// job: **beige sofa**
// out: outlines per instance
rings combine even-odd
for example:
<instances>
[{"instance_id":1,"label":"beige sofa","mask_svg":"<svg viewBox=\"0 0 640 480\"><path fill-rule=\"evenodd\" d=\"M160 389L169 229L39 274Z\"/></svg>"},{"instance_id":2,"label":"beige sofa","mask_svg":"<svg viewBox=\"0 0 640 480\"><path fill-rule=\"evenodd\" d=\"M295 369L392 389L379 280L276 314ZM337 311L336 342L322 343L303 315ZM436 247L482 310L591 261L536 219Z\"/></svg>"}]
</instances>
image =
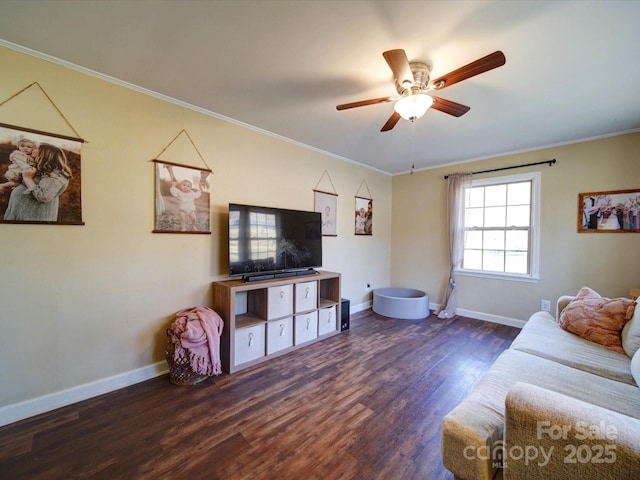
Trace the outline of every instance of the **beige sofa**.
<instances>
[{"instance_id":1,"label":"beige sofa","mask_svg":"<svg viewBox=\"0 0 640 480\"><path fill-rule=\"evenodd\" d=\"M640 351L631 357L615 352L561 329L553 316L546 312L536 312L527 322L508 350L502 353L467 398L442 420L442 461L458 480L487 480L502 478L507 480L554 479L640 479ZM639 345L640 311L640 305L623 330L623 346L631 351ZM573 297L563 296L558 301L557 316Z\"/></svg>"}]
</instances>

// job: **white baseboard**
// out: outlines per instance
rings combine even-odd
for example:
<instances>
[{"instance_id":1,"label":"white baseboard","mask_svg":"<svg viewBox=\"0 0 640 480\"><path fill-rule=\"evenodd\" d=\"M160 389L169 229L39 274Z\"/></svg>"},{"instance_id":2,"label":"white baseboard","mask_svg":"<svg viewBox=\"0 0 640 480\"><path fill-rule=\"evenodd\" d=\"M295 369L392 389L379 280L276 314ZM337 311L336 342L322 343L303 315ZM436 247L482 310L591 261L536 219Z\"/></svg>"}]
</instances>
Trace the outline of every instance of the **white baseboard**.
<instances>
[{"instance_id":1,"label":"white baseboard","mask_svg":"<svg viewBox=\"0 0 640 480\"><path fill-rule=\"evenodd\" d=\"M165 360L157 363L128 372L49 394L22 402L0 408L0 426L6 425L65 406L126 387L168 373L168 367ZM463 309L457 309L455 313L474 319L516 327L521 329L526 322L522 320L515 319ZM350 313L354 314L371 308L373 302L370 301L351 306ZM441 305L430 303L429 308L433 311L437 310Z\"/></svg>"},{"instance_id":2,"label":"white baseboard","mask_svg":"<svg viewBox=\"0 0 640 480\"><path fill-rule=\"evenodd\" d=\"M368 309L372 307L372 303L373 302L369 301L358 305L351 305L350 308L350 314L352 314L360 312Z\"/></svg>"},{"instance_id":3,"label":"white baseboard","mask_svg":"<svg viewBox=\"0 0 640 480\"><path fill-rule=\"evenodd\" d=\"M495 315L464 309L460 309L456 309L456 314L474 319L521 328L525 325L526 321ZM366 302L350 308L350 313L355 313L366 310L372 306L372 302ZM429 302L429 309L433 312L439 310L440 304L433 303Z\"/></svg>"},{"instance_id":4,"label":"white baseboard","mask_svg":"<svg viewBox=\"0 0 640 480\"><path fill-rule=\"evenodd\" d=\"M122 388L168 373L168 366L164 360L155 364L128 372L49 394L6 406L0 408L0 427L37 415ZM351 306L350 313L355 313L366 310L371 307L371 302L366 302L362 304Z\"/></svg>"},{"instance_id":5,"label":"white baseboard","mask_svg":"<svg viewBox=\"0 0 640 480\"><path fill-rule=\"evenodd\" d=\"M464 309L456 308L456 314L470 318L514 327L521 328L525 325L526 321L517 319L490 314ZM429 307L432 312L437 312L440 308L441 304L433 303L429 303Z\"/></svg>"},{"instance_id":6,"label":"white baseboard","mask_svg":"<svg viewBox=\"0 0 640 480\"><path fill-rule=\"evenodd\" d=\"M479 312L471 310L456 308L456 314L474 319L520 328L521 328L525 325L526 321L517 319ZM429 307L432 311L436 311L440 309L440 304L429 303Z\"/></svg>"},{"instance_id":7,"label":"white baseboard","mask_svg":"<svg viewBox=\"0 0 640 480\"><path fill-rule=\"evenodd\" d=\"M168 366L165 360L148 366L71 388L0 408L0 426L2 426L62 407L144 381L168 373Z\"/></svg>"},{"instance_id":8,"label":"white baseboard","mask_svg":"<svg viewBox=\"0 0 640 480\"><path fill-rule=\"evenodd\" d=\"M526 321L512 318L478 312L470 310L462 309L456 309L456 314L475 319L514 327L521 328L525 325Z\"/></svg>"}]
</instances>

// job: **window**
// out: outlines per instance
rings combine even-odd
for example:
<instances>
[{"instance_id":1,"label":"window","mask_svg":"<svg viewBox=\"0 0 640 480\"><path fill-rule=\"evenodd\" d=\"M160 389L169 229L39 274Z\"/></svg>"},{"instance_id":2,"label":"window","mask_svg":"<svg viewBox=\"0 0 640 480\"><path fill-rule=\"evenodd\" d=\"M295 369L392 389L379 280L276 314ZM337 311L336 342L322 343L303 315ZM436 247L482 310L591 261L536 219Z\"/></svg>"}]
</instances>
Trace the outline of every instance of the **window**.
<instances>
[{"instance_id":1,"label":"window","mask_svg":"<svg viewBox=\"0 0 640 480\"><path fill-rule=\"evenodd\" d=\"M249 212L250 236L250 250L252 259L262 259L273 258L275 261L276 253L276 215L267 213L255 212Z\"/></svg>"},{"instance_id":2,"label":"window","mask_svg":"<svg viewBox=\"0 0 640 480\"><path fill-rule=\"evenodd\" d=\"M230 211L229 232L229 256L230 262L236 262L243 258L250 258L253 260L259 260L271 258L275 261L276 253L277 234L276 215L272 214L250 211L248 215L241 215L241 211ZM248 222L250 234L248 238L240 238L240 222ZM248 253L240 255L241 250Z\"/></svg>"},{"instance_id":3,"label":"window","mask_svg":"<svg viewBox=\"0 0 640 480\"><path fill-rule=\"evenodd\" d=\"M465 189L464 230L464 254L461 273L508 277L513 279L534 280L538 278L539 206L540 174L535 172L526 174L474 180L471 186Z\"/></svg>"}]
</instances>

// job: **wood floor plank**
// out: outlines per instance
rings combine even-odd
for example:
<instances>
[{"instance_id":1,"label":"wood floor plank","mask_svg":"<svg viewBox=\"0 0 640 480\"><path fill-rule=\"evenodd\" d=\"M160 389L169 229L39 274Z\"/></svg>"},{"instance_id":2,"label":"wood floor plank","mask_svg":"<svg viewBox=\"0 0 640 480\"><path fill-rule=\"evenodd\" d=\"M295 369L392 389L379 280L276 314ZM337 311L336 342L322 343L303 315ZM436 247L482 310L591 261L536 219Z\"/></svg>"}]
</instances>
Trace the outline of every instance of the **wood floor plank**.
<instances>
[{"instance_id":1,"label":"wood floor plank","mask_svg":"<svg viewBox=\"0 0 640 480\"><path fill-rule=\"evenodd\" d=\"M462 400L519 331L515 328L459 317L448 319L400 320L381 317L370 310L351 316L351 330L234 374L215 377L193 386L176 386L161 377L0 428L0 478L15 480L119 479L134 480L174 478L207 479L282 479L297 478L331 480L410 479L451 480L452 475L443 468L440 458L440 424L443 416Z\"/></svg>"}]
</instances>

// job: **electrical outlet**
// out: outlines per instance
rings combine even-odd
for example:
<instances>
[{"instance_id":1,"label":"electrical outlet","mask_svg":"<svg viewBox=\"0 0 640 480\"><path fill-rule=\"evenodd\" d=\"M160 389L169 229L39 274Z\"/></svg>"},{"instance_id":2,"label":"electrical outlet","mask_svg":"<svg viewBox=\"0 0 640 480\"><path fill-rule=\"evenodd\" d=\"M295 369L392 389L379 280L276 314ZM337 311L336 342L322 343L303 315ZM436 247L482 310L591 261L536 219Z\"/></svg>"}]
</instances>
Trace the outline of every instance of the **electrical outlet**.
<instances>
[{"instance_id":1,"label":"electrical outlet","mask_svg":"<svg viewBox=\"0 0 640 480\"><path fill-rule=\"evenodd\" d=\"M542 300L541 303L541 310L543 311L550 312L551 306L551 302L548 300Z\"/></svg>"}]
</instances>

